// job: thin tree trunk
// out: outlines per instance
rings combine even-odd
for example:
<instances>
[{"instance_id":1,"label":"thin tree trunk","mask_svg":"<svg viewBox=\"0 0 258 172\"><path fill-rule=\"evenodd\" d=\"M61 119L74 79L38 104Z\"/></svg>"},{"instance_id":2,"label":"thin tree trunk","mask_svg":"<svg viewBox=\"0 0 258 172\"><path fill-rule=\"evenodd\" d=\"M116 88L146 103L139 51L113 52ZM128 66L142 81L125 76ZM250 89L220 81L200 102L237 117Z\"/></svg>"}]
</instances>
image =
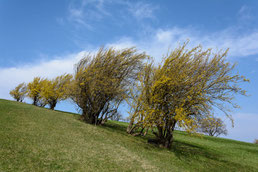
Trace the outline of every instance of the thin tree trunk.
<instances>
[{"instance_id":1,"label":"thin tree trunk","mask_svg":"<svg viewBox=\"0 0 258 172\"><path fill-rule=\"evenodd\" d=\"M128 134L132 134L134 127L133 126L134 120L135 119L131 118L130 122L127 128L127 132Z\"/></svg>"},{"instance_id":2,"label":"thin tree trunk","mask_svg":"<svg viewBox=\"0 0 258 172\"><path fill-rule=\"evenodd\" d=\"M164 147L170 149L172 145L173 141L173 134L176 123L176 120L173 119L169 125L167 129L167 133L166 134Z\"/></svg>"},{"instance_id":3,"label":"thin tree trunk","mask_svg":"<svg viewBox=\"0 0 258 172\"><path fill-rule=\"evenodd\" d=\"M37 106L37 97L34 97L33 101L33 105Z\"/></svg>"}]
</instances>

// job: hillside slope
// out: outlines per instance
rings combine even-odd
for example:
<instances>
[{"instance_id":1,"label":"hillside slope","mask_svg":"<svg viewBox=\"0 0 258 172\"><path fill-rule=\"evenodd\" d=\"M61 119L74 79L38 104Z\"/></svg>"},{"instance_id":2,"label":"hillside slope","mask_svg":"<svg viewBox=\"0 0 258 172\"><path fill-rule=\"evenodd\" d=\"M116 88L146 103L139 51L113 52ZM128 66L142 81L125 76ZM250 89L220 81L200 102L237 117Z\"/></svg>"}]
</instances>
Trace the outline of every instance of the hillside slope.
<instances>
[{"instance_id":1,"label":"hillside slope","mask_svg":"<svg viewBox=\"0 0 258 172\"><path fill-rule=\"evenodd\" d=\"M49 110L22 103L4 100L0 100L0 171L258 171L258 145L226 139L214 138L206 136L202 138L189 136L182 132L177 131L175 135L175 141L171 150L162 149L146 143L147 138L135 137L125 134L126 123L110 122L103 126L94 126L86 124L78 120L78 115L74 114Z\"/></svg>"}]
</instances>

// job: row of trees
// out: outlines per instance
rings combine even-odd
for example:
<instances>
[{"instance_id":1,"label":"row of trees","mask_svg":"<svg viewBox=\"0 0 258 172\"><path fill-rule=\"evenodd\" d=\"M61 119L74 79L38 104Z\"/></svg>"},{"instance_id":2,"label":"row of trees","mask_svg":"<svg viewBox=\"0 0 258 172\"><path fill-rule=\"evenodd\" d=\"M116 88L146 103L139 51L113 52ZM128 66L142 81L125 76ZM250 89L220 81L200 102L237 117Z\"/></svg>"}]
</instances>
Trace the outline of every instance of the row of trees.
<instances>
[{"instance_id":1,"label":"row of trees","mask_svg":"<svg viewBox=\"0 0 258 172\"><path fill-rule=\"evenodd\" d=\"M150 131L156 136L157 142L167 148L170 148L173 140L173 133L176 125L180 126L190 133L197 132L200 126L209 126L216 123L222 125L221 121L217 121L212 115L214 108L219 109L228 116L229 108L229 104L234 108L238 107L233 101L235 94L245 95L246 91L239 87L239 83L248 81L245 77L233 73L235 64L231 64L225 60L228 50L212 53L211 49L203 50L201 46L194 47L190 50L186 49L187 43L185 43L163 57L163 61L157 66L150 57L144 53L138 53L135 48L129 48L121 50L116 50L112 48L106 49L102 48L94 55L90 54L81 60L75 66L75 72L73 76L69 75L64 75L51 81L43 80L39 78L35 78L33 82L28 84L27 89L27 95L33 99L33 105L41 104L41 100L45 100L53 108L58 101L68 97L74 101L82 111L82 118L86 123L98 125L104 123L110 118L117 115L118 108L122 102L126 101L131 107L130 116L130 122L127 130L128 134L143 135ZM63 94L59 95L49 90L60 89Z\"/></svg>"},{"instance_id":2,"label":"row of trees","mask_svg":"<svg viewBox=\"0 0 258 172\"><path fill-rule=\"evenodd\" d=\"M31 104L42 107L49 105L50 109L54 110L55 107L58 102L65 99L69 97L68 92L70 85L72 77L73 76L69 74L65 74L52 79L52 80L40 78L41 77L35 77L32 82L28 83L29 84L22 83L18 85L15 89L10 91L10 95L15 99L18 101L22 102L26 96L32 99L33 103Z\"/></svg>"}]
</instances>

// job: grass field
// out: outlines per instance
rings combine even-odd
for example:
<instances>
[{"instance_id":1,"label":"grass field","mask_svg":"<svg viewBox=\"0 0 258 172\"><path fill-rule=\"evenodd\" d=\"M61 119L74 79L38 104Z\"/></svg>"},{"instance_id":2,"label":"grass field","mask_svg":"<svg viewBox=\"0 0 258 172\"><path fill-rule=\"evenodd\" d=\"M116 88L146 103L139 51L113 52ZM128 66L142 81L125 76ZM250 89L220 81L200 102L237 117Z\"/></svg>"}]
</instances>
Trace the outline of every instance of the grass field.
<instances>
[{"instance_id":1,"label":"grass field","mask_svg":"<svg viewBox=\"0 0 258 172\"><path fill-rule=\"evenodd\" d=\"M171 150L160 148L146 143L147 137L153 137L149 134L146 138L129 136L125 133L126 123L118 122L109 122L103 126L94 126L86 124L78 120L78 115L74 114L49 110L22 103L4 100L0 100L0 171L104 171L258 171L258 145L226 139L209 137L207 136L201 138L197 137L189 136L185 132L176 131L175 136L175 141Z\"/></svg>"}]
</instances>

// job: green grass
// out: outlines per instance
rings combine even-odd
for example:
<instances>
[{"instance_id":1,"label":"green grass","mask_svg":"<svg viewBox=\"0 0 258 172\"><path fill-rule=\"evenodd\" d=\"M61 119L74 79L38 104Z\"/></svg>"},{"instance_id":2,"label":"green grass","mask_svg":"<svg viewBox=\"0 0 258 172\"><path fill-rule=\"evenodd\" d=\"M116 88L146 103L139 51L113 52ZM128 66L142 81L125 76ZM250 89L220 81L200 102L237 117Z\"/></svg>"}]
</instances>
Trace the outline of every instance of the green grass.
<instances>
[{"instance_id":1,"label":"green grass","mask_svg":"<svg viewBox=\"0 0 258 172\"><path fill-rule=\"evenodd\" d=\"M55 111L37 107L31 105L4 100L0 100L0 171L258 171L258 145L226 139L216 138L206 136L201 138L190 136L183 132L175 131L175 141L171 150L164 149L146 143L147 138L129 136L125 133L126 123L118 122L109 122L103 126L95 126L86 124L78 120L79 115ZM146 137L152 137L151 134Z\"/></svg>"}]
</instances>

